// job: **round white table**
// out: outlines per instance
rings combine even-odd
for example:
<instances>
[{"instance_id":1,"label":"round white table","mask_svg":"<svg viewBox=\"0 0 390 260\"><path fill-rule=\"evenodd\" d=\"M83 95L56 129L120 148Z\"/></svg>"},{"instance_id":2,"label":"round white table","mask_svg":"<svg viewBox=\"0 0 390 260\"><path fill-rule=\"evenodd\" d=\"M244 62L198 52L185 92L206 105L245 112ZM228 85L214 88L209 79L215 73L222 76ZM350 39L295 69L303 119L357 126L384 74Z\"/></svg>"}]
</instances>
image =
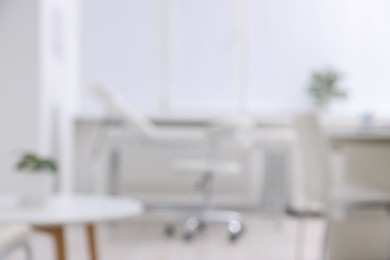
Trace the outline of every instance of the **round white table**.
<instances>
[{"instance_id":1,"label":"round white table","mask_svg":"<svg viewBox=\"0 0 390 260\"><path fill-rule=\"evenodd\" d=\"M140 214L143 210L142 204L138 201L130 199L118 197L97 196L83 195L64 195L50 197L44 205L32 207L21 206L16 197L0 197L0 224L30 224L36 229L51 234L55 240L57 252L57 260L66 260L66 252L64 234L64 227L73 224L82 224L86 225L89 239L89 247L92 260L97 260L96 233L94 224L97 223L123 219Z\"/></svg>"}]
</instances>

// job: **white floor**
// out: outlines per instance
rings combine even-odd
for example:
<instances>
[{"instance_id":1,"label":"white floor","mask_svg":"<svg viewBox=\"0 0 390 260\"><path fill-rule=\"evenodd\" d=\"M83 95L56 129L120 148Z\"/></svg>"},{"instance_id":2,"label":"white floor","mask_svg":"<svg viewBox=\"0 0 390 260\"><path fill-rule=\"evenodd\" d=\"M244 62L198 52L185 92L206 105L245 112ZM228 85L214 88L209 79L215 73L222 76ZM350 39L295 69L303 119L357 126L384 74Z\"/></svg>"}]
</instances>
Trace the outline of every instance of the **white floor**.
<instances>
[{"instance_id":1,"label":"white floor","mask_svg":"<svg viewBox=\"0 0 390 260\"><path fill-rule=\"evenodd\" d=\"M234 243L229 242L226 229L222 226L212 226L199 235L191 242L183 241L179 234L171 238L164 237L163 227L168 218L152 216L147 216L119 224L99 226L100 260L132 259L139 260L193 260L197 259L208 260L237 260L242 259L287 260L294 259L294 245L297 223L295 219L287 219L277 222L264 218L259 215L246 216L247 231L241 239ZM82 227L74 226L67 230L68 251L70 260L88 260L87 243ZM314 260L319 259L318 252L322 230L322 224L318 221L311 221L308 227L306 260ZM33 237L33 245L35 260L49 260L54 259L53 245L51 239L45 235L37 233ZM13 258L22 259L20 255Z\"/></svg>"}]
</instances>

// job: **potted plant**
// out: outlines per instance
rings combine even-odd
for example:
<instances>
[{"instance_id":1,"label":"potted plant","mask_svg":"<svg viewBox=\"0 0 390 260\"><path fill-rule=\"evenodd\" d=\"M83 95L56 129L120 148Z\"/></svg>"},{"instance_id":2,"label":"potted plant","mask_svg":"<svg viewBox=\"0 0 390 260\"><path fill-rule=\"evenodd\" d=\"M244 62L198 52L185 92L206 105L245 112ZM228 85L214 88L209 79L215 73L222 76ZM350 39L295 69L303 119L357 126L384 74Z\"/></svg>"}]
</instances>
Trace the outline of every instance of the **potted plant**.
<instances>
[{"instance_id":1,"label":"potted plant","mask_svg":"<svg viewBox=\"0 0 390 260\"><path fill-rule=\"evenodd\" d=\"M328 108L332 101L339 99L343 99L347 98L347 93L344 89L340 88L339 84L342 78L340 74L334 70L330 69L324 69L326 70L317 71L312 74L310 84L308 88L308 93L312 100L315 106L320 110L324 110Z\"/></svg>"},{"instance_id":2,"label":"potted plant","mask_svg":"<svg viewBox=\"0 0 390 260\"><path fill-rule=\"evenodd\" d=\"M20 199L22 204L27 205L36 205L43 204L46 200L48 196L52 193L54 186L55 178L54 178L58 171L58 167L56 162L54 159L42 157L34 153L29 152L23 155L19 161L17 162L16 167L18 173L17 178L17 184L20 189Z\"/></svg>"}]
</instances>

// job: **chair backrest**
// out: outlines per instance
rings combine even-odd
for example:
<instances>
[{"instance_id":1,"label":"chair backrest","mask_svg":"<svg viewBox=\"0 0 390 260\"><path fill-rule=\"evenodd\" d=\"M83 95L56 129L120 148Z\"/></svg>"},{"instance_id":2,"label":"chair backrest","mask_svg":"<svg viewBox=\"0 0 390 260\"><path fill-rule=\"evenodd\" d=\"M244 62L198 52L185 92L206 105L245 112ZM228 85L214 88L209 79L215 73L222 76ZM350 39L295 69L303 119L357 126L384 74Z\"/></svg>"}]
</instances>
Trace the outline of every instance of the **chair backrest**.
<instances>
[{"instance_id":1,"label":"chair backrest","mask_svg":"<svg viewBox=\"0 0 390 260\"><path fill-rule=\"evenodd\" d=\"M147 137L151 136L155 130L154 124L151 120L141 113L127 104L114 90L106 85L99 83L91 85L91 89L94 94L101 99L101 100L105 105L107 110L111 116L116 116L125 121L125 123L135 128L138 133Z\"/></svg>"},{"instance_id":2,"label":"chair backrest","mask_svg":"<svg viewBox=\"0 0 390 260\"><path fill-rule=\"evenodd\" d=\"M302 114L296 115L294 119L294 125L298 138L298 143L302 157L303 169L303 182L305 194L309 197L308 200L316 200L323 203L326 203L328 198L331 178L330 165L329 150L328 143L323 133L315 113L303 113Z\"/></svg>"},{"instance_id":3,"label":"chair backrest","mask_svg":"<svg viewBox=\"0 0 390 260\"><path fill-rule=\"evenodd\" d=\"M212 121L213 122L209 125L208 134L209 139L213 140L218 141L218 139L222 142L228 147L230 146L238 149L242 147L246 148L254 143L254 136L256 125L254 119L250 117L238 116L234 117L217 118Z\"/></svg>"}]
</instances>

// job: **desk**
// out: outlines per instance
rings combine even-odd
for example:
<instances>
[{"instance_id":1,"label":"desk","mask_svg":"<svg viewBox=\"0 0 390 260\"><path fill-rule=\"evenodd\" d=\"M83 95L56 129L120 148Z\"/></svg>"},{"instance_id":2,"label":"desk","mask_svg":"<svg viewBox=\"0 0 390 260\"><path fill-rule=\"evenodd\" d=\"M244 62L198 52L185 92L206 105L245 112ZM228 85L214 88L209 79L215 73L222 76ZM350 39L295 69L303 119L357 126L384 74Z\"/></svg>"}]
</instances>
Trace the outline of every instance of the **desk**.
<instances>
[{"instance_id":1,"label":"desk","mask_svg":"<svg viewBox=\"0 0 390 260\"><path fill-rule=\"evenodd\" d=\"M81 224L86 225L89 242L89 249L92 260L98 260L97 249L95 223L104 222L123 219L140 214L143 208L140 202L130 199L109 197L97 196L75 195L64 195L60 196L52 196L44 205L35 207L23 207L19 205L16 197L0 197L0 224L17 224L24 223L32 225L36 229L51 234L54 238L57 251L57 260L66 260L66 242L64 236L64 226L74 224Z\"/></svg>"},{"instance_id":2,"label":"desk","mask_svg":"<svg viewBox=\"0 0 390 260\"><path fill-rule=\"evenodd\" d=\"M366 129L347 127L329 128L327 133L332 145L336 149L340 149L345 156L346 164L346 177L349 182L356 182L374 189L378 189L389 192L390 186L390 128L383 126L375 126ZM377 259L388 259L388 251L386 245L388 241L388 215L381 212L359 212L348 216L342 223L337 224L334 229L334 238L340 242L337 246L338 250L334 250L337 255L331 258L344 259ZM349 250L352 248L356 248L356 250Z\"/></svg>"},{"instance_id":3,"label":"desk","mask_svg":"<svg viewBox=\"0 0 390 260\"><path fill-rule=\"evenodd\" d=\"M333 148L341 150L345 156L346 162L346 177L349 181L388 191L390 188L390 127L380 127L378 126L365 129L353 128L331 128L327 131Z\"/></svg>"},{"instance_id":4,"label":"desk","mask_svg":"<svg viewBox=\"0 0 390 260\"><path fill-rule=\"evenodd\" d=\"M332 140L337 142L360 141L390 141L390 128L384 127L373 127L368 129L350 128L332 128L328 129L328 135Z\"/></svg>"}]
</instances>

